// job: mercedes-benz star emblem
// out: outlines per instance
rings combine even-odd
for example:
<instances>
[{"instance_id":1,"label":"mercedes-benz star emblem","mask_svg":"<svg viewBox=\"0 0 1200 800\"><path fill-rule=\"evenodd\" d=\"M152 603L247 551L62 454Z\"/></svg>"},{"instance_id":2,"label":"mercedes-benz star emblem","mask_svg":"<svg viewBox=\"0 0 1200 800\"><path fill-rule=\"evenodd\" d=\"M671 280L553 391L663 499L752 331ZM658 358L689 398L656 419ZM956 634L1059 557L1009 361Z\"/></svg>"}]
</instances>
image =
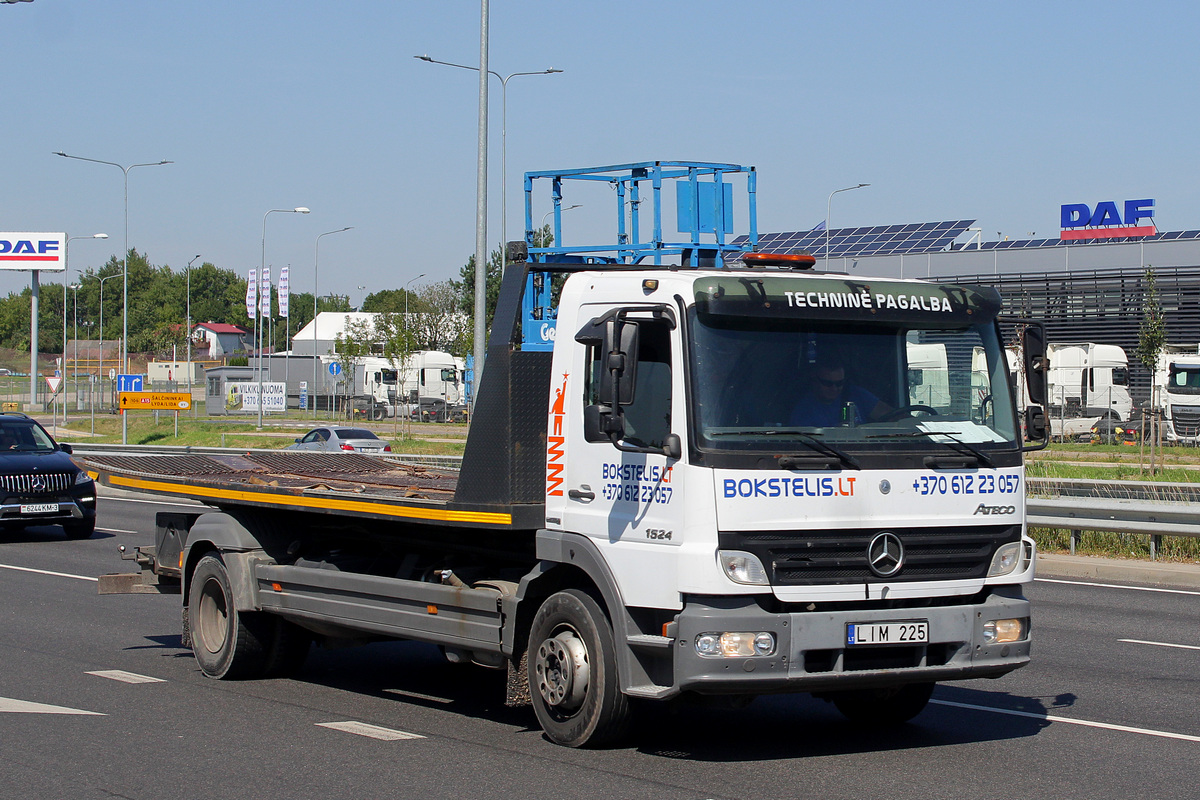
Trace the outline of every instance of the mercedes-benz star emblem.
<instances>
[{"instance_id":1,"label":"mercedes-benz star emblem","mask_svg":"<svg viewBox=\"0 0 1200 800\"><path fill-rule=\"evenodd\" d=\"M36 492L42 492L46 490L46 483L42 476L35 476L32 482L32 489Z\"/></svg>"},{"instance_id":2,"label":"mercedes-benz star emblem","mask_svg":"<svg viewBox=\"0 0 1200 800\"><path fill-rule=\"evenodd\" d=\"M902 542L896 534L889 532L883 532L873 538L867 548L868 567L877 577L886 578L894 576L901 570L904 560L904 550Z\"/></svg>"}]
</instances>

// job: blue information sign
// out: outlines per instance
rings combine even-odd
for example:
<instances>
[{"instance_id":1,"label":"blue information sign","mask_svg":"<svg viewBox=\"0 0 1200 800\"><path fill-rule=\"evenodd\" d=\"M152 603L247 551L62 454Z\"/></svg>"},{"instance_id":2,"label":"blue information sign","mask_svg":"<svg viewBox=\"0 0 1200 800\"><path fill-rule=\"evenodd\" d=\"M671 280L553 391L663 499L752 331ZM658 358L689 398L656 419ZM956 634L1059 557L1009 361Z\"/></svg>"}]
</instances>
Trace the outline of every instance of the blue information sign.
<instances>
[{"instance_id":1,"label":"blue information sign","mask_svg":"<svg viewBox=\"0 0 1200 800\"><path fill-rule=\"evenodd\" d=\"M143 375L119 374L117 377L117 392L143 392Z\"/></svg>"}]
</instances>

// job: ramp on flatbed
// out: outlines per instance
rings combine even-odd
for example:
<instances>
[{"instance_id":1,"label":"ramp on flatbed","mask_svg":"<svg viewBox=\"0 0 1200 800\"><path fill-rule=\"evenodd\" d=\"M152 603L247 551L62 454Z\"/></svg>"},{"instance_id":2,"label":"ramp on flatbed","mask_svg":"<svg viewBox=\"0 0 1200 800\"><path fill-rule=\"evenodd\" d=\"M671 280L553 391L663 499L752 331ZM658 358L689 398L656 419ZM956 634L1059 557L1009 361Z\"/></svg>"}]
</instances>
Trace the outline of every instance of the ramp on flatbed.
<instances>
[{"instance_id":1,"label":"ramp on flatbed","mask_svg":"<svg viewBox=\"0 0 1200 800\"><path fill-rule=\"evenodd\" d=\"M540 527L540 506L484 506L454 502L458 473L355 453L247 452L242 454L202 455L89 455L76 457L83 467L105 486L191 498L218 507L263 507L371 518L493 528Z\"/></svg>"}]
</instances>

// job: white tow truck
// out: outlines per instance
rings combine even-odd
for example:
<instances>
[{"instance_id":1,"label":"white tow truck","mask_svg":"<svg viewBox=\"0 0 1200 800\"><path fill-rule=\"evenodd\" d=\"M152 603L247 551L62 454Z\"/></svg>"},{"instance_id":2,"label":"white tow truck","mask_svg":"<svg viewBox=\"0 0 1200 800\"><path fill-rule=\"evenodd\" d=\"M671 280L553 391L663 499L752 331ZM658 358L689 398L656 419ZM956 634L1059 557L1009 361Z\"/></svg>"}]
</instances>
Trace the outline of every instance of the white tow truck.
<instances>
[{"instance_id":1,"label":"white tow truck","mask_svg":"<svg viewBox=\"0 0 1200 800\"><path fill-rule=\"evenodd\" d=\"M908 719L923 710L937 681L999 677L1029 662L1032 613L1022 590L1034 577L1035 548L1025 529L1023 450L1045 445L1045 416L1030 408L1025 425L1039 443L1022 442L998 317L1001 299L992 288L812 273L812 256L755 254L756 227L744 246L725 242L725 180L755 180L753 168L698 162L645 162L632 165L526 174L527 198L535 181L552 180L557 244L562 185L574 179L609 181L623 200L618 239L607 248L534 247L532 205L527 199L525 251L506 269L461 472L441 473L350 453L331 462L305 454L251 452L237 456L90 457L88 467L110 486L197 498L216 508L204 514L160 514L155 546L128 554L145 572L104 577L100 591L182 591L184 635L204 673L215 678L252 677L299 669L310 646L398 638L438 644L449 659L508 671L507 702L531 705L548 738L566 746L598 745L628 731L636 700L659 701L806 691L829 700L851 718L882 724ZM945 395L936 408L910 393L910 343L945 348ZM690 239L671 245L659 228L659 186L670 179L693 209ZM1022 326L1030 397L1045 402L1043 335L1037 324ZM838 383L831 424L802 418L822 380ZM654 201L654 230L643 240L624 222L641 190ZM548 306L553 273L567 276L557 303ZM822 371L833 359L842 367L840 381Z\"/></svg>"}]
</instances>

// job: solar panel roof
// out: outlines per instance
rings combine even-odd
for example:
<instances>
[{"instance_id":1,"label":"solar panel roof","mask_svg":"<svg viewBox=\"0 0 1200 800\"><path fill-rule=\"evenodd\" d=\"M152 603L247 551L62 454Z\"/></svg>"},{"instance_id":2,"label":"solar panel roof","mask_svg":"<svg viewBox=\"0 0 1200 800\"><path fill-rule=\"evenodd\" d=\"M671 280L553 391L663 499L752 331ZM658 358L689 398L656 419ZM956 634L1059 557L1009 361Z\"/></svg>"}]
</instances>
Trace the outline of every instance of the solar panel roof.
<instances>
[{"instance_id":1,"label":"solar panel roof","mask_svg":"<svg viewBox=\"0 0 1200 800\"><path fill-rule=\"evenodd\" d=\"M952 242L973 224L974 220L949 221L821 230L799 231L759 234L758 249L762 252L790 253L803 252L822 258L836 258L872 255L890 255L935 252L948 249ZM748 237L742 236L734 240L734 244L744 244Z\"/></svg>"}]
</instances>

